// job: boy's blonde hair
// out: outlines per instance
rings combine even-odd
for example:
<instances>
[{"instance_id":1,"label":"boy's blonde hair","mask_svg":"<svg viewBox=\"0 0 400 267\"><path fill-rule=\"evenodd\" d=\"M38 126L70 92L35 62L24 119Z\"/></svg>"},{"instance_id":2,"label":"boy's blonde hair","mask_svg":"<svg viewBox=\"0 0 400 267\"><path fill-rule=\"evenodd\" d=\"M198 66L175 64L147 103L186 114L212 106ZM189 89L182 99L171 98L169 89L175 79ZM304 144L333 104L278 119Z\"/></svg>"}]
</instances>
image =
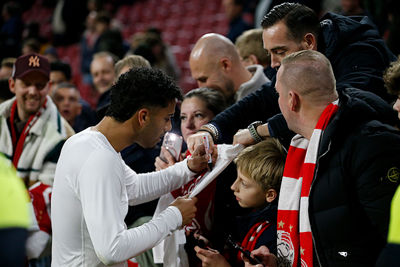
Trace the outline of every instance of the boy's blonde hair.
<instances>
[{"instance_id":1,"label":"boy's blonde hair","mask_svg":"<svg viewBox=\"0 0 400 267\"><path fill-rule=\"evenodd\" d=\"M130 68L137 67L146 67L151 68L151 66L149 62L143 57L139 55L129 55L120 60L116 63L115 64L115 72L117 77L119 77L121 72L124 67L128 66Z\"/></svg>"},{"instance_id":2,"label":"boy's blonde hair","mask_svg":"<svg viewBox=\"0 0 400 267\"><path fill-rule=\"evenodd\" d=\"M255 55L260 64L264 66L269 66L271 63L270 55L266 51L263 46L263 42L262 35L263 30L260 28L255 29L251 29L246 31L240 35L237 39L235 43L240 55L243 59L247 59L251 54Z\"/></svg>"},{"instance_id":3,"label":"boy's blonde hair","mask_svg":"<svg viewBox=\"0 0 400 267\"><path fill-rule=\"evenodd\" d=\"M239 171L247 177L256 181L261 186L264 191L271 189L274 189L279 192L281 182L286 158L286 153L282 146L276 138L269 138L257 144L246 148L240 153L234 161L236 164Z\"/></svg>"}]
</instances>

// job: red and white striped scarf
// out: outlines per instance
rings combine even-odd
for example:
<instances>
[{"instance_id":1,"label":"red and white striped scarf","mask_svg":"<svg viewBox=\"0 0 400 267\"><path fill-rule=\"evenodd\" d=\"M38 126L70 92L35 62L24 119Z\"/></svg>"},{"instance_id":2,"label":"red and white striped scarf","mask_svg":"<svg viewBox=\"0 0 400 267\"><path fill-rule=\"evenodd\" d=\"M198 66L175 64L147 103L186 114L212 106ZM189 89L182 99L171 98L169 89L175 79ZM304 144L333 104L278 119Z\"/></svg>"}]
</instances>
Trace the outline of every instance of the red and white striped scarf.
<instances>
[{"instance_id":1,"label":"red and white striped scarf","mask_svg":"<svg viewBox=\"0 0 400 267\"><path fill-rule=\"evenodd\" d=\"M313 266L313 244L311 232L311 228L308 213L308 206L309 194L314 175L315 168L320 140L322 134L331 119L338 109L338 99L325 108L320 117L309 141L301 135L294 136L291 142L286 160L279 198L277 223L278 229L278 241L277 245L278 253L278 260L285 266L290 266L297 267L300 260L302 267L309 267Z\"/></svg>"}]
</instances>

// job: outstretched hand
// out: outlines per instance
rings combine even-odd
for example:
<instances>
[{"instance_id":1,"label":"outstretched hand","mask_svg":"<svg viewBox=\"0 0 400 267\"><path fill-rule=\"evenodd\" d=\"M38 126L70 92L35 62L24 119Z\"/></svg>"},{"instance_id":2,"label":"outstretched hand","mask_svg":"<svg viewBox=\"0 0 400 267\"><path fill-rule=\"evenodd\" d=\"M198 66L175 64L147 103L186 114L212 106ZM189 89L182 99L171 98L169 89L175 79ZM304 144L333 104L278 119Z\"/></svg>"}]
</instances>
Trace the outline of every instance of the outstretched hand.
<instances>
[{"instance_id":1,"label":"outstretched hand","mask_svg":"<svg viewBox=\"0 0 400 267\"><path fill-rule=\"evenodd\" d=\"M251 135L249 129L240 129L234 136L233 140L233 144L241 144L245 146L248 146L256 143L252 136ZM268 125L268 123L266 123L261 125L257 126L256 130L259 136L263 139L264 139L270 136Z\"/></svg>"},{"instance_id":2,"label":"outstretched hand","mask_svg":"<svg viewBox=\"0 0 400 267\"><path fill-rule=\"evenodd\" d=\"M250 134L250 131L247 129L240 129L234 136L233 141L233 145L240 144L247 146L255 144L255 141Z\"/></svg>"}]
</instances>

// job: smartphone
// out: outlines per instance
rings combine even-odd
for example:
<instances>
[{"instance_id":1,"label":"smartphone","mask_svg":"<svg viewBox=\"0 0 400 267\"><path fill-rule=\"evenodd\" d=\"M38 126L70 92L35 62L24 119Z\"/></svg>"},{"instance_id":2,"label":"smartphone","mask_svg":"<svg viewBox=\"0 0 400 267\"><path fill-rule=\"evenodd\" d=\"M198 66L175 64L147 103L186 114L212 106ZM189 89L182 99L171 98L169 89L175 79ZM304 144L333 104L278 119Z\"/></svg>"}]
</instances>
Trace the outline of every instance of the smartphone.
<instances>
[{"instance_id":1,"label":"smartphone","mask_svg":"<svg viewBox=\"0 0 400 267\"><path fill-rule=\"evenodd\" d=\"M233 247L233 248L237 249L241 252L243 253L244 257L248 258L250 262L252 265L256 265L258 264L262 266L264 266L264 265L258 257L254 256L252 256L250 251L248 250L243 249L239 244L232 239L231 235L228 235L226 239L227 243Z\"/></svg>"},{"instance_id":2,"label":"smartphone","mask_svg":"<svg viewBox=\"0 0 400 267\"><path fill-rule=\"evenodd\" d=\"M179 135L172 132L167 132L164 137L162 145L175 159L177 161L179 161L179 157L181 152L183 142L183 138ZM163 154L163 151L160 152L160 157L163 161L168 162Z\"/></svg>"}]
</instances>

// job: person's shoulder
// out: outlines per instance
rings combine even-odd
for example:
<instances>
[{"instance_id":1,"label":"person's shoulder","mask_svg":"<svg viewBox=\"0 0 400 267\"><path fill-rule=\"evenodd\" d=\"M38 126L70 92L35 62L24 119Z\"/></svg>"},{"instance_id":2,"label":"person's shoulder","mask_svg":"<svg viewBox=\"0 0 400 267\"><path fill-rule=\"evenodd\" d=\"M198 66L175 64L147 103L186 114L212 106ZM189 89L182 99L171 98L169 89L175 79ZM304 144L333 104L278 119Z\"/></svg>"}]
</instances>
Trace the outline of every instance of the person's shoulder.
<instances>
[{"instance_id":1,"label":"person's shoulder","mask_svg":"<svg viewBox=\"0 0 400 267\"><path fill-rule=\"evenodd\" d=\"M87 129L75 134L69 138L67 139L66 144L75 144L80 143L84 144L91 139L96 137L91 135L90 133L90 129Z\"/></svg>"},{"instance_id":2,"label":"person's shoulder","mask_svg":"<svg viewBox=\"0 0 400 267\"><path fill-rule=\"evenodd\" d=\"M0 117L5 117L9 116L9 115L11 108L13 101L14 103L15 98L14 96L14 98L7 100L1 103L0 104Z\"/></svg>"},{"instance_id":3,"label":"person's shoulder","mask_svg":"<svg viewBox=\"0 0 400 267\"><path fill-rule=\"evenodd\" d=\"M103 150L107 151L110 150L107 145L107 141L104 136L97 132L88 128L74 135L67 139L64 146L65 149L71 150L83 153L85 154L94 150Z\"/></svg>"},{"instance_id":4,"label":"person's shoulder","mask_svg":"<svg viewBox=\"0 0 400 267\"><path fill-rule=\"evenodd\" d=\"M106 138L98 132L92 130L88 128L88 129L76 134L68 139L65 143L62 149L62 154L64 162L67 158L68 159L76 163L76 159L81 162L79 163L87 166L92 166L96 169L101 170L105 167L102 166L108 166L112 165L115 166L119 165L122 160L118 154L111 146L108 142Z\"/></svg>"}]
</instances>

